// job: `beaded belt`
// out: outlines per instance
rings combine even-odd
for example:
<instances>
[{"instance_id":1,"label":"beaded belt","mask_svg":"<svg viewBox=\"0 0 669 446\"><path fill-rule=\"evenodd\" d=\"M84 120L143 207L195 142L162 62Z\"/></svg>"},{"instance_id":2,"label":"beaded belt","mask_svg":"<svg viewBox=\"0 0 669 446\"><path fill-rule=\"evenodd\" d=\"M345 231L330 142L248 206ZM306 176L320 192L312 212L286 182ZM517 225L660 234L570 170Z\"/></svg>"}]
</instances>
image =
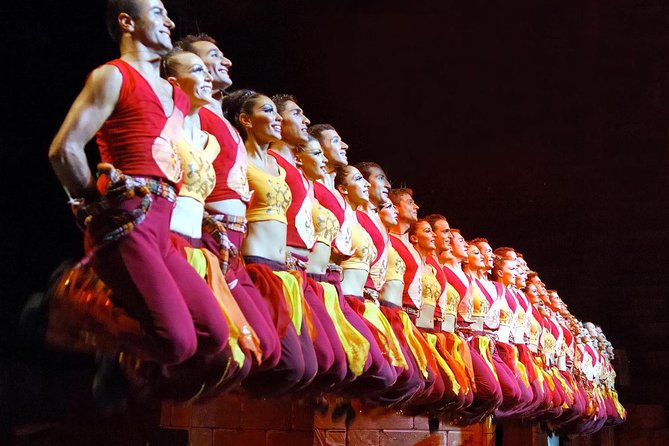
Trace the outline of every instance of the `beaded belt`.
<instances>
[{"instance_id":1,"label":"beaded belt","mask_svg":"<svg viewBox=\"0 0 669 446\"><path fill-rule=\"evenodd\" d=\"M100 173L107 175L110 180L105 194L99 201L79 207L76 212L78 224L85 228L90 228L97 245L121 239L128 234L143 221L150 209L153 199L153 195L164 198L171 202L176 202L177 193L173 186L164 181L151 178L127 176L119 170L109 166L105 168L100 168ZM113 226L105 225L105 221L97 222L101 219L104 220L106 214L121 202L135 197L141 197L140 202L136 208L121 215L114 215ZM99 229L97 223L101 223Z\"/></svg>"},{"instance_id":2,"label":"beaded belt","mask_svg":"<svg viewBox=\"0 0 669 446\"><path fill-rule=\"evenodd\" d=\"M213 237L216 242L218 247L219 261L223 273L226 273L230 262L230 257L236 257L238 253L235 245L231 243L227 235L225 224L206 212L203 214L202 229Z\"/></svg>"},{"instance_id":3,"label":"beaded belt","mask_svg":"<svg viewBox=\"0 0 669 446\"><path fill-rule=\"evenodd\" d=\"M402 307L402 308L404 312L411 316L416 316L414 317L418 318L420 314L420 310L413 308L405 306Z\"/></svg>"},{"instance_id":4,"label":"beaded belt","mask_svg":"<svg viewBox=\"0 0 669 446\"><path fill-rule=\"evenodd\" d=\"M226 229L242 233L246 233L247 227L247 220L245 216L237 216L226 214L211 214L211 217L217 221L223 224Z\"/></svg>"},{"instance_id":5,"label":"beaded belt","mask_svg":"<svg viewBox=\"0 0 669 446\"><path fill-rule=\"evenodd\" d=\"M291 252L287 251L286 254L286 265L289 270L298 271L302 271L306 270L307 266L307 262L304 261L295 257Z\"/></svg>"},{"instance_id":6,"label":"beaded belt","mask_svg":"<svg viewBox=\"0 0 669 446\"><path fill-rule=\"evenodd\" d=\"M374 304L378 307L380 306L379 297L379 292L376 290L371 288L365 287L363 290L363 296L374 302Z\"/></svg>"},{"instance_id":7,"label":"beaded belt","mask_svg":"<svg viewBox=\"0 0 669 446\"><path fill-rule=\"evenodd\" d=\"M326 267L326 272L331 272L338 273L340 281L341 280L343 280L343 268L338 265L334 263L328 263Z\"/></svg>"}]
</instances>

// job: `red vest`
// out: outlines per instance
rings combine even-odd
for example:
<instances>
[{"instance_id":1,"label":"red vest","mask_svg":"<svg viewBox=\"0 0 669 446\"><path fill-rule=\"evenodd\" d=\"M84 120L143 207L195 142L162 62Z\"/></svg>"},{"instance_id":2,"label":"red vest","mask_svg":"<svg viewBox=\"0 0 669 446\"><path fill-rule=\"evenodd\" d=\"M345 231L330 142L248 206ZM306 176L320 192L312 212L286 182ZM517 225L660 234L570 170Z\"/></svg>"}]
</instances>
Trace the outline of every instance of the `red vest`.
<instances>
[{"instance_id":1,"label":"red vest","mask_svg":"<svg viewBox=\"0 0 669 446\"><path fill-rule=\"evenodd\" d=\"M174 107L170 116L166 116L159 98L144 77L128 63L120 59L106 63L118 68L123 78L118 100L113 112L97 132L96 141L99 148L102 162L110 163L127 175L163 179L179 188L182 178L181 161L173 148L181 133L184 119L190 108L189 98L178 88L173 86L173 97Z\"/></svg>"}]
</instances>

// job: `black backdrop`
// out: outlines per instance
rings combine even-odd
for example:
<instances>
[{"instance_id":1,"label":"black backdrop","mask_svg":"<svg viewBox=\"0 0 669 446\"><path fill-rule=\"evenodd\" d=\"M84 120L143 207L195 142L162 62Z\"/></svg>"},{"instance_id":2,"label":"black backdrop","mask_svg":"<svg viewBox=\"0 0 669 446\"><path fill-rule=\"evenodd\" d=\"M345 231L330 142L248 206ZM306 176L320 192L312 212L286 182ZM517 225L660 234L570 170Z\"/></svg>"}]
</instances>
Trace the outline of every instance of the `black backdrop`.
<instances>
[{"instance_id":1,"label":"black backdrop","mask_svg":"<svg viewBox=\"0 0 669 446\"><path fill-rule=\"evenodd\" d=\"M441 211L468 238L486 236L493 246L511 245L521 251L551 289L556 288L578 317L599 323L617 347L634 350L633 335L644 318L664 322L669 320L665 304L650 316L636 303L652 295L666 303L667 229L667 54L669 5L665 2L612 0L480 2L372 1L309 2L178 0L165 2L177 26L174 37L201 30L214 36L232 63L233 88L250 87L270 94L282 92L295 94L312 122L332 122L350 145L350 161L374 160L385 167L395 185L412 186L422 214ZM42 289L48 274L62 259L81 256L81 239L65 203L66 197L50 169L46 154L50 142L90 69L116 56L116 49L105 33L103 2L62 0L3 4L0 21L3 44L3 132L0 144L4 163L2 261L2 345L19 356L31 353L17 340L16 327L20 309L29 293Z\"/></svg>"}]
</instances>

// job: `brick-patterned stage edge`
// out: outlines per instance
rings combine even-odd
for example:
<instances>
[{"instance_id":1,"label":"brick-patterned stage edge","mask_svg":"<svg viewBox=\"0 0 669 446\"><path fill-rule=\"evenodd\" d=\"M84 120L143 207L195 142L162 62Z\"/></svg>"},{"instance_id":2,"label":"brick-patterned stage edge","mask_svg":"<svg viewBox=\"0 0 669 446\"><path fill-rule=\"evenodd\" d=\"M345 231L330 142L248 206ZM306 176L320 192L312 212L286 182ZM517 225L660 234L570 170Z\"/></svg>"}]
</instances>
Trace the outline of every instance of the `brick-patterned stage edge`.
<instances>
[{"instance_id":1,"label":"brick-patterned stage edge","mask_svg":"<svg viewBox=\"0 0 669 446\"><path fill-rule=\"evenodd\" d=\"M355 417L347 430L343 420L332 421L331 408L325 415L315 414L310 404L292 398L254 399L241 394L227 394L209 403L200 405L188 405L164 404L162 409L161 424L163 428L181 429L189 431L189 446L429 446L495 446L494 426L486 423L463 427L453 426L441 423L437 432L430 435L427 418L403 416L392 411L380 409L357 411Z\"/></svg>"}]
</instances>

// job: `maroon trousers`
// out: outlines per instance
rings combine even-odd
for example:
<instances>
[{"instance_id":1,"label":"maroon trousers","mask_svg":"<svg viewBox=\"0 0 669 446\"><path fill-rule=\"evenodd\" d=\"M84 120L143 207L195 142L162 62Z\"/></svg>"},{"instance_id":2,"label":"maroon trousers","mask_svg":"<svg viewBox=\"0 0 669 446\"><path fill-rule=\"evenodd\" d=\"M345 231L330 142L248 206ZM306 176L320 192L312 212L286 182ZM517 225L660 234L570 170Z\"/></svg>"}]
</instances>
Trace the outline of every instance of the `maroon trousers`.
<instances>
[{"instance_id":1,"label":"maroon trousers","mask_svg":"<svg viewBox=\"0 0 669 446\"><path fill-rule=\"evenodd\" d=\"M122 349L141 358L153 360L163 364L178 364L190 358L196 353L204 355L216 354L226 347L229 333L227 323L210 289L204 281L170 243L169 228L173 203L161 197L154 196L152 205L144 221L123 238L99 249L92 258L92 265L96 273L113 290L114 302L139 321L144 331L143 336L138 338L135 334L119 333ZM130 211L136 208L139 201L138 197L121 202L114 211Z\"/></svg>"},{"instance_id":2,"label":"maroon trousers","mask_svg":"<svg viewBox=\"0 0 669 446\"><path fill-rule=\"evenodd\" d=\"M254 371L243 383L244 388L251 393L258 396L274 396L305 388L314 378L318 370L318 365L312 341L309 336L308 329L304 326L299 336L291 321L283 294L283 286L281 280L274 274L273 270L285 270L285 266L277 262L257 257L246 257L247 271L255 286L266 302L266 306L274 325L274 330L278 333L281 346L281 352L279 363L271 369Z\"/></svg>"}]
</instances>

